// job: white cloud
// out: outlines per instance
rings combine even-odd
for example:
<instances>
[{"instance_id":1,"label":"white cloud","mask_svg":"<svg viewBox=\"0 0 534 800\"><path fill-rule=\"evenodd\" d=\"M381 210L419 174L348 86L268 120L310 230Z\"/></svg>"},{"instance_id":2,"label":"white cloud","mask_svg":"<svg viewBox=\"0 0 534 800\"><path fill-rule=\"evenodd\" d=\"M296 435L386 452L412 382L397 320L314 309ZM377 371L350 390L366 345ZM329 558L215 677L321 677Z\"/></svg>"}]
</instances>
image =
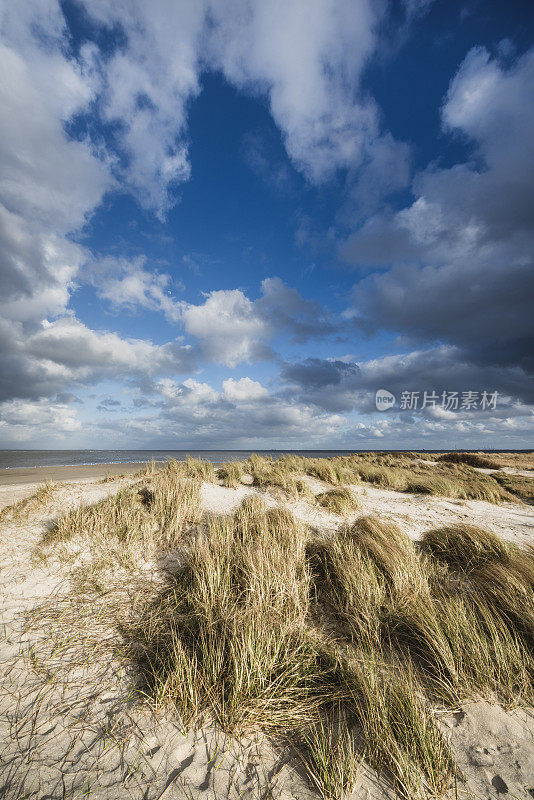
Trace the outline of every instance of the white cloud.
<instances>
[{"instance_id":1,"label":"white cloud","mask_svg":"<svg viewBox=\"0 0 534 800\"><path fill-rule=\"evenodd\" d=\"M125 308L132 311L142 308L162 312L170 323L179 323L181 316L181 304L173 297L172 286L183 289L182 284L174 282L169 274L145 269L146 259L143 255L133 259L106 257L92 267L92 281L96 287L98 296L109 301L114 308Z\"/></svg>"},{"instance_id":2,"label":"white cloud","mask_svg":"<svg viewBox=\"0 0 534 800\"><path fill-rule=\"evenodd\" d=\"M259 313L253 302L246 297L242 290L217 290L210 293L202 305L184 304L182 314L186 331L200 340L202 352L207 359L217 361L232 367L243 361L249 361L266 356L269 351L263 341L271 336L271 330L269 324Z\"/></svg>"},{"instance_id":3,"label":"white cloud","mask_svg":"<svg viewBox=\"0 0 534 800\"><path fill-rule=\"evenodd\" d=\"M283 0L182 0L178 3L156 0L148 4L139 0L121 0L112 4L101 0L84 0L83 6L96 22L107 27L120 26L127 42L100 64L104 88L99 101L103 118L120 126L116 149L128 158L124 176L142 204L162 216L173 202L172 185L188 179L190 172L187 148L187 105L200 91L200 75L203 69L219 71L238 88L267 97L274 121L282 132L288 155L312 182L330 177L338 168L354 168L386 159L397 165L406 157L389 135L381 136L378 108L372 98L362 91L361 78L366 65L380 44L378 29L387 12L387 3L364 0L298 0L288 3ZM413 13L409 3L405 10L408 19Z\"/></svg>"},{"instance_id":4,"label":"white cloud","mask_svg":"<svg viewBox=\"0 0 534 800\"><path fill-rule=\"evenodd\" d=\"M258 382L246 377L236 380L230 378L222 382L224 394L230 401L242 402L252 401L267 397L268 393L267 389Z\"/></svg>"},{"instance_id":5,"label":"white cloud","mask_svg":"<svg viewBox=\"0 0 534 800\"><path fill-rule=\"evenodd\" d=\"M95 98L96 85L90 70L67 55L67 37L62 13L57 3L41 1L31 5L4 3L1 10L2 39L0 45L0 102L2 109L0 120L0 159L3 165L0 180L0 241L3 252L1 287L5 315L27 321L63 311L68 301L70 286L85 256L83 249L68 240L68 234L79 230L112 183L107 163L99 157L87 142L74 140L66 134L64 126Z\"/></svg>"},{"instance_id":6,"label":"white cloud","mask_svg":"<svg viewBox=\"0 0 534 800\"><path fill-rule=\"evenodd\" d=\"M13 400L0 404L0 436L4 445L11 444L15 447L25 443L33 444L40 439L44 439L51 443L68 440L83 430L75 408L71 404L42 400L33 402L22 400Z\"/></svg>"},{"instance_id":7,"label":"white cloud","mask_svg":"<svg viewBox=\"0 0 534 800\"><path fill-rule=\"evenodd\" d=\"M348 261L361 266L391 265L390 271L372 275L355 286L354 301L358 315L378 327L385 326L425 341L448 341L469 350L475 363L518 364L532 372L532 315L530 299L533 289L534 205L534 49L527 52L507 68L482 48L474 48L467 56L452 81L442 109L444 131L460 136L472 147L473 159L449 168L430 167L415 177L413 184L414 202L397 213L383 212L369 219L345 244L343 252Z\"/></svg>"},{"instance_id":8,"label":"white cloud","mask_svg":"<svg viewBox=\"0 0 534 800\"><path fill-rule=\"evenodd\" d=\"M187 103L199 92L199 43L205 20L206 4L203 0L185 0L181 2L126 0L110 3L105 0L87 0L81 4L95 20L108 27L121 26L127 38L127 46L120 48L101 64L104 86L100 101L101 112L105 120L118 125L117 148L128 161L123 177L133 190L142 205L153 210L161 217L173 203L169 193L172 185L188 179L190 172L186 143Z\"/></svg>"}]
</instances>

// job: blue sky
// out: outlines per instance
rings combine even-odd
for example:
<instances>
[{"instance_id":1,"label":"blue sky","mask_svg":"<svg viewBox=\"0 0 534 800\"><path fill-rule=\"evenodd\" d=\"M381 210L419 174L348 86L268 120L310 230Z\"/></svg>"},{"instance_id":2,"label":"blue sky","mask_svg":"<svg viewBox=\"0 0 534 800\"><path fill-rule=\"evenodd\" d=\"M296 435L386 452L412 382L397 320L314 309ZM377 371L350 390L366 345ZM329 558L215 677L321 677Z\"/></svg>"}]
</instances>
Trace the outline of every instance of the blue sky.
<instances>
[{"instance_id":1,"label":"blue sky","mask_svg":"<svg viewBox=\"0 0 534 800\"><path fill-rule=\"evenodd\" d=\"M115 0L24 1L0 4L0 150L1 348L0 445L5 447L246 448L516 448L532 446L534 187L534 14L528 3L337 0ZM377 410L375 395L380 388L396 399L386 411Z\"/></svg>"}]
</instances>

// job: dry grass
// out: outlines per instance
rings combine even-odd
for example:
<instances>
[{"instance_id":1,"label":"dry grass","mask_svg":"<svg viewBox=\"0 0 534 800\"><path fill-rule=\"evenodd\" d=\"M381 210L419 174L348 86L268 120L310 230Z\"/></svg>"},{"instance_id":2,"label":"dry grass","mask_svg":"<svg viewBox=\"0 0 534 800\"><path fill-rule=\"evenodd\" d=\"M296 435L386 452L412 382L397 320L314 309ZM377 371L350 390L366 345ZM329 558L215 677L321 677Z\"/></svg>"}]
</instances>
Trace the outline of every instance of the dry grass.
<instances>
[{"instance_id":1,"label":"dry grass","mask_svg":"<svg viewBox=\"0 0 534 800\"><path fill-rule=\"evenodd\" d=\"M122 490L114 497L69 513L46 535L46 547L56 553L62 548L85 546L101 569L137 569L143 560L180 546L180 560L164 587L147 591L135 607L120 611L121 655L135 666L145 693L157 707L171 708L185 728L210 722L237 736L258 731L294 748L313 786L325 800L340 800L354 785L362 758L393 783L400 796L413 799L444 794L456 774L451 753L437 726L432 709L434 702L453 704L474 697L496 698L508 705L534 701L534 554L501 542L495 535L465 525L428 532L418 547L395 526L374 517L361 517L328 539L315 537L284 508L267 508L258 496L248 498L230 516L202 516L199 480L211 479L210 464L190 460L146 473L140 485ZM225 465L221 480L232 484L248 469L256 486L279 488L292 497L301 497L307 485L298 476L320 472L337 485L319 496L330 510L346 514L354 497L339 483L356 481L362 473L395 476L405 473L427 475L412 457L388 455L325 460L322 466L294 456L276 460L253 456L242 465ZM459 483L474 470L462 465L442 464L439 474L456 476Z\"/></svg>"},{"instance_id":2,"label":"dry grass","mask_svg":"<svg viewBox=\"0 0 534 800\"><path fill-rule=\"evenodd\" d=\"M40 485L36 491L29 496L3 508L0 512L0 523L9 519L13 520L23 516L27 517L29 514L41 509L50 501L54 493L55 485L51 481L46 481Z\"/></svg>"},{"instance_id":3,"label":"dry grass","mask_svg":"<svg viewBox=\"0 0 534 800\"><path fill-rule=\"evenodd\" d=\"M498 482L500 486L511 494L519 498L524 502L534 505L534 477L530 477L514 475L510 475L506 473L496 473L491 476Z\"/></svg>"},{"instance_id":4,"label":"dry grass","mask_svg":"<svg viewBox=\"0 0 534 800\"><path fill-rule=\"evenodd\" d=\"M499 470L501 465L497 462L480 453L464 452L454 452L450 453L441 454L437 459L438 462L458 463L465 464L475 468L483 468L495 470Z\"/></svg>"},{"instance_id":5,"label":"dry grass","mask_svg":"<svg viewBox=\"0 0 534 800\"><path fill-rule=\"evenodd\" d=\"M357 497L346 488L336 488L316 495L315 498L318 504L332 513L343 515L353 512L359 509L360 505Z\"/></svg>"},{"instance_id":6,"label":"dry grass","mask_svg":"<svg viewBox=\"0 0 534 800\"><path fill-rule=\"evenodd\" d=\"M496 535L473 526L462 524L458 524L425 532L422 542L424 549L434 557L452 567L462 571L467 572L489 561L507 559L510 547Z\"/></svg>"},{"instance_id":7,"label":"dry grass","mask_svg":"<svg viewBox=\"0 0 534 800\"><path fill-rule=\"evenodd\" d=\"M529 554L504 544L491 534L472 528L426 537L420 552L395 526L385 524L374 518L360 518L353 526L343 528L337 538L310 543L308 550L318 602L326 609L333 623L332 628L343 634L354 646L378 652L387 651L394 659L397 652L403 663L410 662L429 697L453 704L468 697L497 697L508 705L533 701L534 558ZM461 581L448 567L457 568L459 562L466 567Z\"/></svg>"},{"instance_id":8,"label":"dry grass","mask_svg":"<svg viewBox=\"0 0 534 800\"><path fill-rule=\"evenodd\" d=\"M289 514L281 509L266 510L257 498L247 499L230 518L210 518L203 533L196 539L186 566L169 587L134 624L123 626L130 656L134 659L156 704L170 704L185 726L213 720L223 729L237 735L260 730L297 748L313 783L324 798L340 798L353 785L358 765L357 740L359 750L373 766L391 778L405 797L421 797L427 785L440 790L450 781L453 769L450 754L423 700L419 697L412 672L385 664L382 654L358 641L358 649L346 656L314 623L310 599L313 593L307 530ZM334 719L345 721L333 747Z\"/></svg>"},{"instance_id":9,"label":"dry grass","mask_svg":"<svg viewBox=\"0 0 534 800\"><path fill-rule=\"evenodd\" d=\"M443 461L437 464L424 464L413 454L388 454L366 453L333 458L313 459L291 456L275 460L254 455L248 461L254 485L265 488L272 486L279 487L291 494L296 494L293 481L295 477L304 473L333 486L354 484L363 481L385 489L398 491L451 497L465 500L472 499L495 503L517 502L517 496L496 480L495 476L481 473L468 465Z\"/></svg>"},{"instance_id":10,"label":"dry grass","mask_svg":"<svg viewBox=\"0 0 534 800\"><path fill-rule=\"evenodd\" d=\"M534 451L527 451L515 453L506 452L492 453L491 457L496 459L500 463L501 467L508 467L520 470L534 470Z\"/></svg>"},{"instance_id":11,"label":"dry grass","mask_svg":"<svg viewBox=\"0 0 534 800\"><path fill-rule=\"evenodd\" d=\"M244 473L242 463L237 461L232 461L221 465L217 470L216 473L217 478L222 481L223 485L229 488L236 488L241 484Z\"/></svg>"},{"instance_id":12,"label":"dry grass","mask_svg":"<svg viewBox=\"0 0 534 800\"><path fill-rule=\"evenodd\" d=\"M524 639L530 648L534 648L534 555L514 545L505 543L494 534L467 525L457 525L428 532L423 539L422 546L436 558L458 573L465 575L474 594L487 604L512 633Z\"/></svg>"},{"instance_id":13,"label":"dry grass","mask_svg":"<svg viewBox=\"0 0 534 800\"><path fill-rule=\"evenodd\" d=\"M202 516L199 481L182 477L182 471L170 463L139 488L138 485L122 488L117 494L93 504L76 508L59 518L53 527L45 533L39 555L58 556L74 561L81 551L88 553L86 570L93 573L119 566L126 569L136 568L157 554L180 545L185 529L201 520Z\"/></svg>"},{"instance_id":14,"label":"dry grass","mask_svg":"<svg viewBox=\"0 0 534 800\"><path fill-rule=\"evenodd\" d=\"M127 477L126 473L112 473L106 472L105 476L101 479L100 483L104 484L117 481L123 479Z\"/></svg>"},{"instance_id":15,"label":"dry grass","mask_svg":"<svg viewBox=\"0 0 534 800\"><path fill-rule=\"evenodd\" d=\"M273 460L272 458L258 456L254 454L246 461L245 468L249 470L252 477L252 484L258 488L267 489L280 489L286 496L294 498L302 497L310 499L315 497L306 483L295 472L293 463L289 458Z\"/></svg>"}]
</instances>

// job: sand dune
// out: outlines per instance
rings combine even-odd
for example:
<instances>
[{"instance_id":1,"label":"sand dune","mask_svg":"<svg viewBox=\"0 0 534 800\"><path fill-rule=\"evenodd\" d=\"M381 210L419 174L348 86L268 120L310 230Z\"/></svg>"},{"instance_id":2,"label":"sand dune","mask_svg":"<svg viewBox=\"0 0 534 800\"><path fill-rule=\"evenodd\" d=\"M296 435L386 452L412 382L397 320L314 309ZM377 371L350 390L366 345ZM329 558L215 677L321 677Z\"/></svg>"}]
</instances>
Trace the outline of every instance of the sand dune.
<instances>
[{"instance_id":1,"label":"sand dune","mask_svg":"<svg viewBox=\"0 0 534 800\"><path fill-rule=\"evenodd\" d=\"M131 478L105 483L88 480L58 484L42 506L1 522L0 559L2 619L0 713L0 794L7 798L37 797L164 798L311 798L317 796L290 753L260 735L236 741L211 726L188 732L182 730L168 710L141 702L133 690L137 679L132 667L115 659L111 644L119 634L109 625L109 618L95 618L94 609L75 593L73 563L35 560L39 542L51 521L71 508L107 497L131 482ZM528 709L504 710L500 705L481 700L438 715L441 726L451 740L455 759L468 784L458 789L458 797L494 798L504 796L529 799L534 795L534 718ZM521 545L534 542L534 508L524 505L497 505L475 500L461 501L399 493L362 484L353 488L361 505L357 515L379 513L417 539L429 527L468 521ZM286 505L296 517L322 534L334 535L341 518L303 500L289 500L277 492L244 485L234 489L203 481L201 493L203 510L212 514L229 514L247 495L261 493L270 506ZM397 796L390 784L362 762L352 799L382 800ZM32 489L2 489L3 501L19 500ZM162 581L157 565L151 560L146 567L143 580ZM326 487L322 482L308 477L309 486L317 493ZM116 592L132 590L125 585Z\"/></svg>"}]
</instances>

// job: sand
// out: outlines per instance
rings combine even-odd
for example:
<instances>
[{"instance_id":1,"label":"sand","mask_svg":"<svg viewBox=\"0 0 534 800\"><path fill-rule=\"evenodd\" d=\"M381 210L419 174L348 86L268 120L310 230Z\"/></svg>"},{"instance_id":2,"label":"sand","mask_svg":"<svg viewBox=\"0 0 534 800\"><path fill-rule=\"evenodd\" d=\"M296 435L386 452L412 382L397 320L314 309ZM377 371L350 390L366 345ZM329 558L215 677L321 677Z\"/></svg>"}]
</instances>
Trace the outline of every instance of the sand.
<instances>
[{"instance_id":1,"label":"sand","mask_svg":"<svg viewBox=\"0 0 534 800\"><path fill-rule=\"evenodd\" d=\"M68 564L34 562L31 557L48 524L60 513L83 502L92 502L117 491L130 478L104 483L71 471L69 483L58 483L46 505L17 520L0 522L1 637L0 649L0 796L10 799L75 797L160 800L234 798L254 800L265 797L285 800L314 797L292 760L265 740L253 739L236 743L209 727L186 735L171 716L154 712L131 695L135 677L124 664L116 663L107 644L118 633L97 618L91 605L74 603ZM440 716L443 730L450 736L455 757L467 780L468 796L461 787L457 797L531 799L534 795L534 717L526 710L504 711L498 704L466 703L452 713ZM534 541L534 507L513 504L497 506L478 501L459 501L398 493L359 485L352 489L359 497L362 513L379 512L417 538L425 530L436 525L463 520L492 530L519 544ZM215 513L229 513L246 495L259 491L248 485L233 489L206 483L202 487L203 507ZM289 504L296 516L324 533L333 535L341 518L301 501ZM370 770L363 768L351 800L393 800L394 792ZM10 502L32 492L37 482L0 487L0 503ZM69 632L69 613L76 616L77 640ZM270 505L282 502L281 496L272 491L264 495ZM28 625L28 616L41 606L41 620ZM64 608L63 616L51 624L50 609ZM319 481L309 480L315 491L325 488Z\"/></svg>"},{"instance_id":2,"label":"sand","mask_svg":"<svg viewBox=\"0 0 534 800\"><path fill-rule=\"evenodd\" d=\"M31 486L38 485L46 481L69 481L83 479L97 480L109 475L131 475L143 468L144 464L136 462L118 463L88 465L68 466L33 467L0 469L0 487L26 485Z\"/></svg>"}]
</instances>

